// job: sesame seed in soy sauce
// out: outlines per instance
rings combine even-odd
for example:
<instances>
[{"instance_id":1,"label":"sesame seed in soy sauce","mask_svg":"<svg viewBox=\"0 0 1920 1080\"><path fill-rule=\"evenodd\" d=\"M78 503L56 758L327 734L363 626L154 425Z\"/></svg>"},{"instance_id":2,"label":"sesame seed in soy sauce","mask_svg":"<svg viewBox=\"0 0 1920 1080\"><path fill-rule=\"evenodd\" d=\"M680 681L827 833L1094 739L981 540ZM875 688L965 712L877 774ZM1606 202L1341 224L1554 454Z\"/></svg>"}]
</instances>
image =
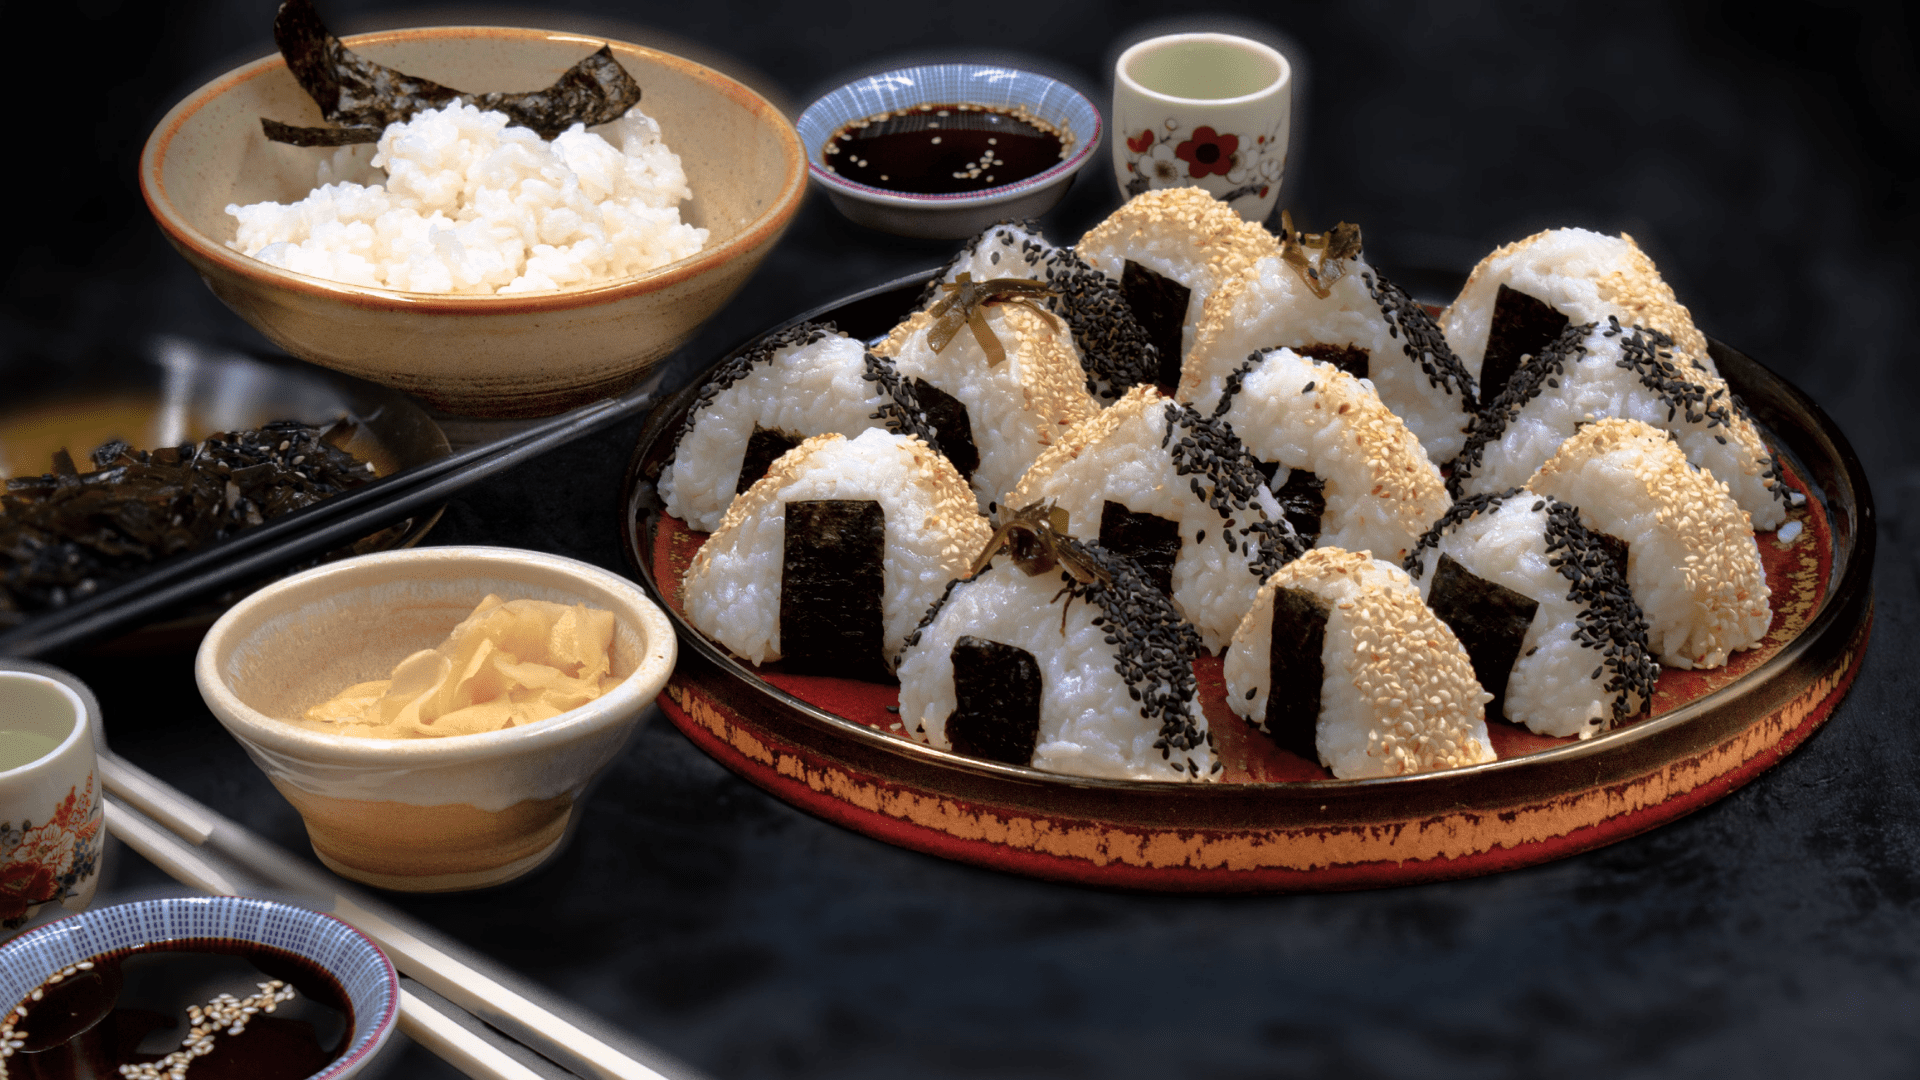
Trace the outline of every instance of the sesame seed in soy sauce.
<instances>
[{"instance_id":1,"label":"sesame seed in soy sauce","mask_svg":"<svg viewBox=\"0 0 1920 1080\"><path fill-rule=\"evenodd\" d=\"M925 104L871 116L842 125L827 141L824 151L826 168L847 180L876 188L915 194L962 194L1011 184L1040 174L1066 158L1073 144L1073 137L1020 107L1010 110L975 104Z\"/></svg>"},{"instance_id":2,"label":"sesame seed in soy sauce","mask_svg":"<svg viewBox=\"0 0 1920 1080\"><path fill-rule=\"evenodd\" d=\"M352 1007L338 981L308 959L272 947L230 939L184 939L98 955L55 972L0 1020L0 1077L17 1080L81 1077L183 1077L199 1080L300 1080L325 1068L345 1051L353 1032Z\"/></svg>"}]
</instances>

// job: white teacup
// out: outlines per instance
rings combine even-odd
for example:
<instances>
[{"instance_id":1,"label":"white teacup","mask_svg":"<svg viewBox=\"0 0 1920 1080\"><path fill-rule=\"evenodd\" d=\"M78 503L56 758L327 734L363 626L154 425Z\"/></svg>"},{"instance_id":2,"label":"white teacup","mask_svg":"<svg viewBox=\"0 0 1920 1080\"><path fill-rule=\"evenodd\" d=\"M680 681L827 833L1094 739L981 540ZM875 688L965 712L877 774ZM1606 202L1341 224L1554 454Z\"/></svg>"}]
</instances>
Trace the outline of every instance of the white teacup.
<instances>
[{"instance_id":1,"label":"white teacup","mask_svg":"<svg viewBox=\"0 0 1920 1080\"><path fill-rule=\"evenodd\" d=\"M98 883L105 831L88 706L78 692L61 680L31 670L0 670L0 937L20 930L50 903L78 912L90 903Z\"/></svg>"},{"instance_id":2,"label":"white teacup","mask_svg":"<svg viewBox=\"0 0 1920 1080\"><path fill-rule=\"evenodd\" d=\"M1289 63L1278 51L1258 41L1223 33L1184 33L1152 38L1128 48L1117 60L1112 114L1114 167L1119 184L1127 198L1155 188L1199 186L1232 205L1243 218L1260 223L1272 212L1283 179L1291 122L1292 77Z\"/></svg>"}]
</instances>

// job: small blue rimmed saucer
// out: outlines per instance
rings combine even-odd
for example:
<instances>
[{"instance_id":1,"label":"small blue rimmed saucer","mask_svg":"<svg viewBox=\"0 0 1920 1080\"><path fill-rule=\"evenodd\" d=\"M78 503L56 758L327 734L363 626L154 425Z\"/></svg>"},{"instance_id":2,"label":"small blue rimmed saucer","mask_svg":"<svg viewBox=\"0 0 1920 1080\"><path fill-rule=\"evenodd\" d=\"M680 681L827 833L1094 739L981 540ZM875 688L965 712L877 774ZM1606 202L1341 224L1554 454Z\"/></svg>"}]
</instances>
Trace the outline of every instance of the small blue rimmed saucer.
<instances>
[{"instance_id":1,"label":"small blue rimmed saucer","mask_svg":"<svg viewBox=\"0 0 1920 1080\"><path fill-rule=\"evenodd\" d=\"M160 898L94 909L41 926L0 947L0 1010L8 1010L61 969L98 956L159 942L193 939L222 939L269 946L304 958L333 976L350 1004L353 1024L346 1051L309 1080L341 1080L360 1071L372 1059L394 1030L400 999L399 977L383 952L360 931L338 918L289 904L240 896Z\"/></svg>"},{"instance_id":2,"label":"small blue rimmed saucer","mask_svg":"<svg viewBox=\"0 0 1920 1080\"><path fill-rule=\"evenodd\" d=\"M804 111L795 125L807 154L810 175L841 213L858 224L898 235L932 239L957 239L971 236L999 221L1035 217L1056 205L1101 141L1103 126L1099 111L1083 93L1053 78L1000 65L953 63L902 68L861 78L822 97ZM825 148L836 131L852 121L929 104L971 104L1009 112L1023 111L1063 133L1070 142L1060 163L1026 179L974 192L951 194L913 194L860 184L829 169Z\"/></svg>"}]
</instances>

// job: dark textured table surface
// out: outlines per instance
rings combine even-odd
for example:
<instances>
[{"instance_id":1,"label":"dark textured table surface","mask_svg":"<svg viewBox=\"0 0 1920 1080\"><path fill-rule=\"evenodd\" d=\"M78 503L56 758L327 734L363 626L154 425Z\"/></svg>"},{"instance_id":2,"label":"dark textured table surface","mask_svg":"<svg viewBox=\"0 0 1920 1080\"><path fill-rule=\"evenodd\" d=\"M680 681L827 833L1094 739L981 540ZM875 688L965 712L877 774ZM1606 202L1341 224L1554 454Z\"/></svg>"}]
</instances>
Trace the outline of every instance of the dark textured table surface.
<instances>
[{"instance_id":1,"label":"dark textured table surface","mask_svg":"<svg viewBox=\"0 0 1920 1080\"><path fill-rule=\"evenodd\" d=\"M1745 4L1608 4L1544 13L1529 5L1258 5L1264 25L1140 4L807 5L774 12L731 0L644 7L580 0L534 9L401 8L371 0L322 2L338 30L465 20L581 27L728 62L770 95L801 104L845 75L900 59L953 54L1013 60L1067 77L1106 104L1106 70L1122 45L1155 29L1231 24L1277 41L1298 64L1295 139L1283 202L1307 228L1358 221L1378 265L1461 272L1493 246L1554 224L1631 232L1654 257L1704 330L1746 350L1808 391L1834 417L1862 457L1881 513L1875 634L1853 693L1804 748L1749 786L1676 824L1587 855L1489 878L1351 894L1213 898L1136 895L1046 884L940 861L846 832L775 801L706 758L663 721L642 730L590 797L572 847L536 875L490 893L398 900L406 908L714 1077L1559 1076L1911 1076L1920 1068L1920 732L1916 730L1920 481L1912 321L1920 106L1914 27L1898 4L1829 3L1761 18ZM133 180L138 149L153 121L194 84L267 50L268 0L144 4L89 0L60 8L51 38L11 40L12 61L44 73L77 107L21 82L10 98L47 107L16 127L16 208L0 305L0 397L9 372L138 352L160 332L265 347L204 289L148 222ZM113 744L136 761L295 850L305 850L298 820L203 709L180 655L132 664L60 657L102 692ZM456 497L430 541L503 544L564 553L619 570L617 482L639 425L633 422L525 465ZM942 258L947 251L859 231L813 196L762 271L674 365L679 382L740 338L803 308ZM1118 201L1103 154L1044 226L1067 241ZM416 1049L390 1063L390 1076L448 1075L446 1067ZM101 74L97 86L54 72L44 54Z\"/></svg>"}]
</instances>

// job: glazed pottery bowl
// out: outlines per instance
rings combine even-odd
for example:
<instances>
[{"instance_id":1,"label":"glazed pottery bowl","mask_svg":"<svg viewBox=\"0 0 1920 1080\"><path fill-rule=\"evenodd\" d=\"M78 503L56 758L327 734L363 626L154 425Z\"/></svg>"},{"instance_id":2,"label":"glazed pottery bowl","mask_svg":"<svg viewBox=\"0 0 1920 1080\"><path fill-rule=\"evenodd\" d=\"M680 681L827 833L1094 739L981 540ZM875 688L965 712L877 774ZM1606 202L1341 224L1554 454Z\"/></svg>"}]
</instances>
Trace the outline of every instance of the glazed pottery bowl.
<instances>
[{"instance_id":1,"label":"glazed pottery bowl","mask_svg":"<svg viewBox=\"0 0 1920 1080\"><path fill-rule=\"evenodd\" d=\"M316 856L341 875L383 888L427 892L476 888L508 881L537 867L559 849L585 785L615 756L665 683L678 653L672 625L637 585L620 576L567 558L507 548L443 547L381 553L328 564L267 586L236 604L209 631L196 658L196 679L207 705L304 819ZM615 616L614 669L625 681L595 701L547 720L488 733L391 740L322 733L284 722L356 683L389 677L401 659L435 646L490 592L506 600L529 598L610 610Z\"/></svg>"},{"instance_id":2,"label":"glazed pottery bowl","mask_svg":"<svg viewBox=\"0 0 1920 1080\"><path fill-rule=\"evenodd\" d=\"M1049 210L1062 198L1101 140L1102 123L1099 111L1087 97L1063 82L1035 73L987 64L940 64L898 69L863 78L834 90L809 106L795 124L805 148L808 172L842 214L858 224L899 235L937 239L967 238L1002 220L1030 218ZM966 194L925 195L898 192L856 183L834 172L825 148L836 131L852 121L920 105L965 103L1027 112L1069 135L1073 142L1059 164L1025 180Z\"/></svg>"},{"instance_id":3,"label":"glazed pottery bowl","mask_svg":"<svg viewBox=\"0 0 1920 1080\"><path fill-rule=\"evenodd\" d=\"M310 1080L339 1080L357 1073L373 1058L394 1030L400 996L397 973L383 952L357 929L334 917L287 904L251 898L222 896L154 899L96 909L48 924L20 936L0 950L0 1008L9 1009L53 974L92 957L151 944L186 939L222 939L269 946L303 957L332 976L351 1004L353 1024L344 1053Z\"/></svg>"},{"instance_id":4,"label":"glazed pottery bowl","mask_svg":"<svg viewBox=\"0 0 1920 1080\"><path fill-rule=\"evenodd\" d=\"M685 340L744 284L789 224L804 191L805 158L790 122L765 99L721 73L669 54L622 42L604 42L643 88L642 109L660 123L664 140L681 158L694 198L681 205L682 220L711 232L701 253L642 275L578 289L502 296L414 293L341 284L270 266L226 247L237 231L227 205L301 199L315 184L317 164L332 151L271 143L261 133L262 116L301 126L324 123L278 54L238 68L194 92L161 120L141 155L140 183L150 209L167 237L227 305L281 347L305 360L408 392L449 413L498 417L545 415L626 389ZM345 39L350 48L373 61L470 92L542 88L604 43L596 37L525 29L442 26L368 34Z\"/></svg>"}]
</instances>

